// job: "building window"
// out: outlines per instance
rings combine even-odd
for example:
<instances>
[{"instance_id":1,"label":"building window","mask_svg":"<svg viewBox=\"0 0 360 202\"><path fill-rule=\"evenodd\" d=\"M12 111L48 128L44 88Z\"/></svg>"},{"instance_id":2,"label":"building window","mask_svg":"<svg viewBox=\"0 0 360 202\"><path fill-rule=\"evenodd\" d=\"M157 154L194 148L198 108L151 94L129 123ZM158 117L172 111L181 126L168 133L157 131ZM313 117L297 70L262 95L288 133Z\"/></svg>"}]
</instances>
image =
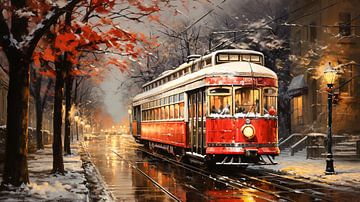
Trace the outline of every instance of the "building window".
<instances>
[{"instance_id":1,"label":"building window","mask_svg":"<svg viewBox=\"0 0 360 202\"><path fill-rule=\"evenodd\" d=\"M317 38L317 32L316 23L312 23L310 24L309 33L309 41L311 42L315 42Z\"/></svg>"},{"instance_id":2,"label":"building window","mask_svg":"<svg viewBox=\"0 0 360 202\"><path fill-rule=\"evenodd\" d=\"M299 96L292 99L293 104L292 105L293 109L292 110L292 116L295 125L302 125L303 123L303 96Z\"/></svg>"},{"instance_id":3,"label":"building window","mask_svg":"<svg viewBox=\"0 0 360 202\"><path fill-rule=\"evenodd\" d=\"M351 35L351 14L347 12L340 12L339 15L339 34L342 36L347 36Z\"/></svg>"}]
</instances>

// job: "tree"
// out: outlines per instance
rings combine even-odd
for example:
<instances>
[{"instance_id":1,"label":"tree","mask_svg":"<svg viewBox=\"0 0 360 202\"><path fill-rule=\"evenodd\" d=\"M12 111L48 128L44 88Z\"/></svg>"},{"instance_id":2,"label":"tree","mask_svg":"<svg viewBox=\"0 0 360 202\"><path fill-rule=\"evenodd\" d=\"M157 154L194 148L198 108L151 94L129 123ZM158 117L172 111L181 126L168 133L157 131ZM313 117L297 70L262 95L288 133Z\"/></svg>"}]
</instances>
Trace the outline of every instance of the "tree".
<instances>
[{"instance_id":1,"label":"tree","mask_svg":"<svg viewBox=\"0 0 360 202\"><path fill-rule=\"evenodd\" d=\"M101 16L105 13L110 15L114 14L116 20L117 11L111 12L115 5L115 0L95 0L89 1L75 0L71 0L60 7L56 2L28 0L5 0L0 3L0 45L5 53L9 64L9 80L8 103L7 129L6 144L6 156L4 168L3 184L11 184L17 186L29 182L27 167L27 137L29 88L30 66L35 49L39 41L45 34L49 32L51 27L58 22L59 18L66 12L78 8L80 15L85 8L96 12L86 12L85 18L95 17L101 20ZM147 38L117 28L115 24L107 33L101 30L101 34L111 34L112 38L102 38L93 30L89 24L82 26L82 23L75 24L77 28L68 32L58 34L56 37L58 44L55 42L56 52L51 49L45 49L43 56L46 61L53 60L56 66L67 64L62 61L55 61L56 58L63 59L67 62L77 63L74 59L80 49L87 45L91 47L93 51L99 51L98 45L100 41L105 44L126 53L129 56L136 57L139 53L140 49L134 50L135 46L129 44L133 44L137 41L143 41ZM117 16L131 19L133 15L144 17L160 10L156 2L150 6L145 6L139 1L131 1L129 0L127 4L141 11L127 14L122 14ZM56 142L56 151L61 151L61 136L57 133L54 139L60 140ZM58 87L55 93L58 98L56 104L61 105L60 99L62 98L61 91L62 89ZM58 57L66 52L77 53L72 55L68 54L66 58L64 57ZM79 29L83 38L77 39L77 29ZM56 71L58 77L62 78L63 70ZM120 64L121 68L125 68L123 63L116 61L113 65ZM59 168L52 169L55 171L62 171L60 161ZM55 113L61 113L60 109L56 107ZM90 36L92 39L90 43L86 43ZM106 18L102 23L109 22ZM58 118L62 115L54 114ZM59 86L62 81L57 81ZM33 61L38 64L38 60Z\"/></svg>"},{"instance_id":2,"label":"tree","mask_svg":"<svg viewBox=\"0 0 360 202\"><path fill-rule=\"evenodd\" d=\"M41 70L37 70L33 68L31 68L32 75L31 73L31 77L32 76L31 82L32 80L30 92L32 96L33 96L35 100L36 116L36 131L37 149L43 149L42 131L43 113L47 103L51 87L53 86L53 81L51 77L47 77L50 75L47 75L43 74L47 71ZM42 85L44 84L43 80L47 80L46 85L46 86Z\"/></svg>"},{"instance_id":3,"label":"tree","mask_svg":"<svg viewBox=\"0 0 360 202\"><path fill-rule=\"evenodd\" d=\"M6 153L3 178L3 184L11 184L19 187L23 183L28 183L29 181L27 166L27 162L28 112L29 90L30 66L32 56L38 42L41 38L64 12L79 2L79 0L73 0L60 9L58 5L53 4L52 12L49 12L45 18L41 19L37 18L37 25L30 33L28 30L30 22L28 13L23 13L29 8L41 5L45 9L50 7L42 5L23 0L12 0L10 1L2 1L0 5L0 44L6 55L9 65L9 80L8 101L6 147ZM42 16L43 13L38 13L38 16Z\"/></svg>"}]
</instances>

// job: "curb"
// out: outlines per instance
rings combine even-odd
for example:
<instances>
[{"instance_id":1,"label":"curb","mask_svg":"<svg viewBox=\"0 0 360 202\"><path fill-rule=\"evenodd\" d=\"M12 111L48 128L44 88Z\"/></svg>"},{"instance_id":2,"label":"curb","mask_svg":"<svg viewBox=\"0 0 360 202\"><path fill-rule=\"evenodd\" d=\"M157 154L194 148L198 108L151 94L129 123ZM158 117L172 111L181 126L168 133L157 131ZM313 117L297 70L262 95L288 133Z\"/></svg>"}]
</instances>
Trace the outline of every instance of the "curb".
<instances>
[{"instance_id":1,"label":"curb","mask_svg":"<svg viewBox=\"0 0 360 202\"><path fill-rule=\"evenodd\" d=\"M81 146L81 151L80 155L82 162L82 168L83 166L85 172L85 176L87 180L87 186L89 190L89 197L90 201L116 201L116 198L108 188L108 187L101 175L99 171L94 164L91 159L91 155L88 152L83 142L79 145ZM93 173L89 173L92 169Z\"/></svg>"}]
</instances>

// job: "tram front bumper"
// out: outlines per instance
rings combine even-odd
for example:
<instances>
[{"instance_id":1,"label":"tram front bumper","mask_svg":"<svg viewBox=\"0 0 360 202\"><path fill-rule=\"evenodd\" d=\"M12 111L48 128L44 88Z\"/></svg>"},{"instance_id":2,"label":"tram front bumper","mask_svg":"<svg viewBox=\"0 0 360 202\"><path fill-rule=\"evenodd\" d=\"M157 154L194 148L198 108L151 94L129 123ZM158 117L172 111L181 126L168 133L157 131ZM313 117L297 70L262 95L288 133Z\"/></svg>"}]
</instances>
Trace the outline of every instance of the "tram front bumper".
<instances>
[{"instance_id":1,"label":"tram front bumper","mask_svg":"<svg viewBox=\"0 0 360 202\"><path fill-rule=\"evenodd\" d=\"M227 154L234 155L241 155L252 156L256 154L261 155L279 155L280 153L280 151L278 147L268 147L254 148L232 147L207 147L206 152L206 154L215 155Z\"/></svg>"}]
</instances>

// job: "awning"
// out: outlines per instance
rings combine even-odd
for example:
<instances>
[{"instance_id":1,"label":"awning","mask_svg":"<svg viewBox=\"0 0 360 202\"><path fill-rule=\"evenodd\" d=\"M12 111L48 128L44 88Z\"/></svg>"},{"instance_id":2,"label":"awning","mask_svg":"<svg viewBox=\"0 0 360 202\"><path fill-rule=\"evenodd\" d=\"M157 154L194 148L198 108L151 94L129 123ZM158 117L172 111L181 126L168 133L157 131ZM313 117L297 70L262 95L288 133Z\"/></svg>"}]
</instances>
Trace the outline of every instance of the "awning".
<instances>
[{"instance_id":1,"label":"awning","mask_svg":"<svg viewBox=\"0 0 360 202\"><path fill-rule=\"evenodd\" d=\"M287 91L289 96L291 97L295 97L300 96L306 94L307 94L308 88L308 87L306 83L304 73L293 78L291 81Z\"/></svg>"}]
</instances>

